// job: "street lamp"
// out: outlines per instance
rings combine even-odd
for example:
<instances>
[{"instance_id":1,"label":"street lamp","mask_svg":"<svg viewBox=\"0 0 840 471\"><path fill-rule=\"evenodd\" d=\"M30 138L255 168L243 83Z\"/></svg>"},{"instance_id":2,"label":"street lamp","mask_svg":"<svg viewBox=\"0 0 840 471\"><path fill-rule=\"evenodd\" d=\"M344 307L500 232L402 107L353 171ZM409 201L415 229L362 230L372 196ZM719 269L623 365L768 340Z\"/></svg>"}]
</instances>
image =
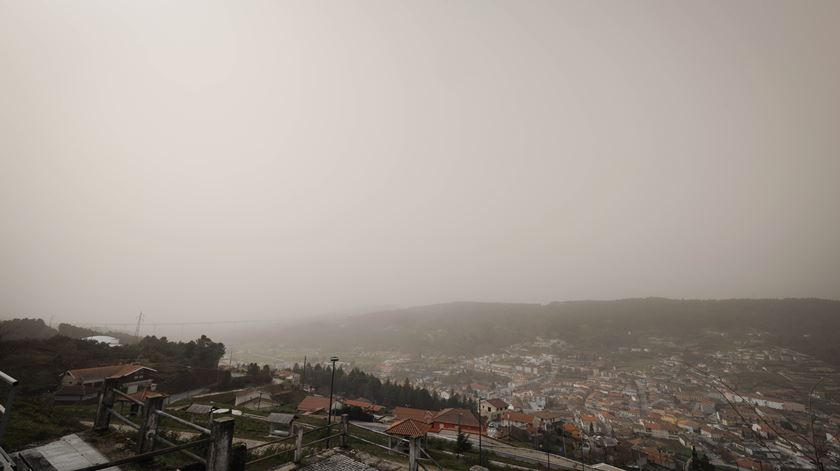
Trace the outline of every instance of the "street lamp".
<instances>
[{"instance_id":1,"label":"street lamp","mask_svg":"<svg viewBox=\"0 0 840 471\"><path fill-rule=\"evenodd\" d=\"M541 449L545 449L546 453L547 461L547 467L549 471L551 469L550 460L550 454L549 447L544 445L543 443L540 443L539 446Z\"/></svg>"},{"instance_id":2,"label":"street lamp","mask_svg":"<svg viewBox=\"0 0 840 471\"><path fill-rule=\"evenodd\" d=\"M478 411L479 431L479 465L483 467L482 456L482 435L483 429L482 425L481 402L481 398L480 393L476 390L477 406Z\"/></svg>"},{"instance_id":3,"label":"street lamp","mask_svg":"<svg viewBox=\"0 0 840 471\"><path fill-rule=\"evenodd\" d=\"M549 470L549 471L551 470L550 457L550 449L546 449L547 461L547 466Z\"/></svg>"},{"instance_id":4,"label":"street lamp","mask_svg":"<svg viewBox=\"0 0 840 471\"><path fill-rule=\"evenodd\" d=\"M457 415L458 415L457 429L456 444L456 452L459 460L461 455L461 447L463 446L461 442L462 436L461 422L463 413L459 411Z\"/></svg>"},{"instance_id":5,"label":"street lamp","mask_svg":"<svg viewBox=\"0 0 840 471\"><path fill-rule=\"evenodd\" d=\"M329 448L330 442L329 437L331 434L332 417L333 405L333 394L335 371L335 363L340 359L336 356L332 356L330 359L332 366L329 401L327 433L328 437L326 441L326 447Z\"/></svg>"}]
</instances>

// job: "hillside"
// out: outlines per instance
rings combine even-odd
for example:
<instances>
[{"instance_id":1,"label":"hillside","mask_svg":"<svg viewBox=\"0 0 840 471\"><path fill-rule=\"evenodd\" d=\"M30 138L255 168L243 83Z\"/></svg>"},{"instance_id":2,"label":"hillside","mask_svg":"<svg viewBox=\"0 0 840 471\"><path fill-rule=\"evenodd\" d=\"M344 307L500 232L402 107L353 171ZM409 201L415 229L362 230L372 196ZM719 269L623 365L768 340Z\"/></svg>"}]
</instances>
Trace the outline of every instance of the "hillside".
<instances>
[{"instance_id":1,"label":"hillside","mask_svg":"<svg viewBox=\"0 0 840 471\"><path fill-rule=\"evenodd\" d=\"M38 340L47 339L57 335L76 339L80 339L92 336L106 335L117 338L124 346L137 342L134 337L122 332L117 332L109 330L103 331L62 323L56 329L46 324L42 318L16 318L7 320L0 320L0 340L7 341L30 339Z\"/></svg>"},{"instance_id":2,"label":"hillside","mask_svg":"<svg viewBox=\"0 0 840 471\"><path fill-rule=\"evenodd\" d=\"M280 339L293 346L329 345L339 349L363 348L416 352L438 351L455 355L491 352L507 345L539 336L565 339L575 343L596 346L631 344L649 336L666 336L687 339L696 338L710 331L740 334L759 331L768 333L768 340L818 357L840 366L840 344L835 337L840 328L840 301L813 299L676 300L656 298L607 301L556 302L548 304L452 303L378 312L325 322L313 321L282 332Z\"/></svg>"}]
</instances>

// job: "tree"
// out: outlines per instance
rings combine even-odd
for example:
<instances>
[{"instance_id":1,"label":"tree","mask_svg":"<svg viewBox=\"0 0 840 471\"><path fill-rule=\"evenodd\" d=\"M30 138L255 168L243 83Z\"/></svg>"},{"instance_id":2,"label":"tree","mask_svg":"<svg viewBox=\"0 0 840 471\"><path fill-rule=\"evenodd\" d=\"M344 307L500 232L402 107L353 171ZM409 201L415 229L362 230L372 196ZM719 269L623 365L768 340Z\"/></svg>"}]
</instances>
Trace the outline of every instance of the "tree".
<instances>
[{"instance_id":1,"label":"tree","mask_svg":"<svg viewBox=\"0 0 840 471\"><path fill-rule=\"evenodd\" d=\"M351 407L346 406L338 411L337 415L347 414L349 420L355 421L372 422L374 421L374 416L368 413L364 412L361 408L357 407L349 406Z\"/></svg>"},{"instance_id":2,"label":"tree","mask_svg":"<svg viewBox=\"0 0 840 471\"><path fill-rule=\"evenodd\" d=\"M556 432L552 430L547 430L541 434L539 438L538 447L545 451L553 452L555 450L555 446L558 441L558 436Z\"/></svg>"},{"instance_id":3,"label":"tree","mask_svg":"<svg viewBox=\"0 0 840 471\"><path fill-rule=\"evenodd\" d=\"M465 434L459 429L454 446L454 451L457 453L464 453L468 451L472 448L472 444L466 434Z\"/></svg>"},{"instance_id":4,"label":"tree","mask_svg":"<svg viewBox=\"0 0 840 471\"><path fill-rule=\"evenodd\" d=\"M714 471L715 469L714 465L711 464L708 457L704 453L702 456L698 457L695 447L692 447L692 451L690 459L689 458L688 469L690 471Z\"/></svg>"}]
</instances>

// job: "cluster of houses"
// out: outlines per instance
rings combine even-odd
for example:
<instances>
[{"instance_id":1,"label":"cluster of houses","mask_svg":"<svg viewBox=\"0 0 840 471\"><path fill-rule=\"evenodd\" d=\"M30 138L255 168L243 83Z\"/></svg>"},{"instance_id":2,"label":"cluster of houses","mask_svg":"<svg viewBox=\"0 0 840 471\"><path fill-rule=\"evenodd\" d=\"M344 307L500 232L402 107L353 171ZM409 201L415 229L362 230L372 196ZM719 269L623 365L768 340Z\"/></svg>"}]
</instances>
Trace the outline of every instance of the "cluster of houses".
<instances>
[{"instance_id":1,"label":"cluster of houses","mask_svg":"<svg viewBox=\"0 0 840 471\"><path fill-rule=\"evenodd\" d=\"M463 431L472 434L481 433L494 438L527 441L548 430L561 431L563 436L577 441L581 449L604 450L604 456L631 449L640 461L675 470L692 448L710 457L715 464L737 464L740 468L760 470L775 467L807 468L810 444L801 431L811 431L827 452L840 458L840 418L819 412L817 425L812 428L810 411L796 391L769 388L739 394L711 389L707 377L684 367L676 355L649 360L642 368L615 369L608 357L588 357L569 350L565 356L530 353L523 347L502 355L491 355L470 360L457 368L509 375L510 382L485 385L470 380L461 385L463 394L479 396L478 411L459 409L428 410L403 407L389 409L362 398L334 398L332 409L356 408L399 432L408 434ZM128 393L140 395L156 394L152 368L131 364L71 370L64 373L55 402L77 402L95 398L105 380L118 378ZM706 355L699 367L729 375L760 369L766 358L785 363L791 374L814 373L804 369L805 361L792 353L740 348ZM237 393L235 408L269 410L281 405L267 391L253 390ZM297 414L326 414L330 407L330 398L310 394L297 405ZM300 383L299 375L289 370L273 371L274 382ZM416 374L425 387L439 376ZM441 398L454 389L450 382L436 390ZM619 357L632 356L634 351L618 351ZM651 352L635 352L646 356Z\"/></svg>"},{"instance_id":2,"label":"cluster of houses","mask_svg":"<svg viewBox=\"0 0 840 471\"><path fill-rule=\"evenodd\" d=\"M346 407L355 407L373 416L376 420L395 425L405 421L409 421L414 424L424 424L421 428L429 432L436 433L448 431L456 432L460 430L465 433L476 434L480 432L486 434L487 430L487 423L479 420L475 412L467 409L457 408L447 408L439 411L419 409L406 407L396 407L388 411L382 406L363 399L350 399L334 398L332 407L334 411L342 410ZM297 412L303 415L324 414L328 411L330 404L328 397L311 395L304 398L297 407Z\"/></svg>"},{"instance_id":3,"label":"cluster of houses","mask_svg":"<svg viewBox=\"0 0 840 471\"><path fill-rule=\"evenodd\" d=\"M693 449L706 456L716 465L738 465L746 469L769 469L774 467L809 468L813 447L808 441L818 441L831 456L840 459L840 419L821 410L826 403L837 403L830 394L820 395L833 381L826 381L809 396L802 389L783 384L813 385L837 371L801 354L756 340L742 339L716 352L700 348L688 352L694 356L693 369L685 366L684 348L668 338L649 337L639 347L620 347L596 354L584 353L558 339L539 339L512 345L492 354L458 360L442 357L420 364L406 360L401 366L403 374L416 378L415 385L433 388L441 398L452 391L471 397L495 397L481 402L481 414L487 422L488 435L498 438L509 436L516 441L527 441L551 427L580 442L575 445L593 455L615 456L634 464L648 462L672 469L683 465ZM737 383L740 374L760 380L773 375L781 381L756 381L738 394L718 384L718 391L698 369ZM816 414L808 412L812 398ZM813 427L810 418L816 416Z\"/></svg>"}]
</instances>

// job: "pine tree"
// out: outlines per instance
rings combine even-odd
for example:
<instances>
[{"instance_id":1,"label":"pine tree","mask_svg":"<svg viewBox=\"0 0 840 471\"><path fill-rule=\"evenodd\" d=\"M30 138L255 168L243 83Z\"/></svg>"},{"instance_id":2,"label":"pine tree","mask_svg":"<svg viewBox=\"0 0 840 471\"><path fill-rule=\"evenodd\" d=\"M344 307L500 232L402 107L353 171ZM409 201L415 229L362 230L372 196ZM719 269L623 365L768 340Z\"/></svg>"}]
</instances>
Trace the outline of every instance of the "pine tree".
<instances>
[{"instance_id":1,"label":"pine tree","mask_svg":"<svg viewBox=\"0 0 840 471\"><path fill-rule=\"evenodd\" d=\"M466 434L465 434L459 429L454 447L454 451L457 453L464 453L470 450L472 446L472 444L469 440Z\"/></svg>"}]
</instances>

